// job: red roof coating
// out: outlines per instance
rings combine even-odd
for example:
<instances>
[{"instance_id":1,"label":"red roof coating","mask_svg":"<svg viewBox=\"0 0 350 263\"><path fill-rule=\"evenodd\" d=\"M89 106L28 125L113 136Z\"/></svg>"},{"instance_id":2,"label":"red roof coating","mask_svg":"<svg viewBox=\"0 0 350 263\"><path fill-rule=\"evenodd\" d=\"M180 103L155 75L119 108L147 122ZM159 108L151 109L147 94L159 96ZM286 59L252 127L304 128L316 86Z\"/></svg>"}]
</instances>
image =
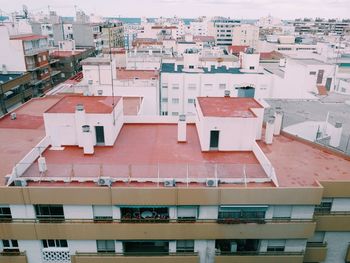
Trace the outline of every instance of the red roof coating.
<instances>
[{"instance_id":1,"label":"red roof coating","mask_svg":"<svg viewBox=\"0 0 350 263\"><path fill-rule=\"evenodd\" d=\"M177 29L177 26L152 26L152 29Z\"/></svg>"},{"instance_id":2,"label":"red roof coating","mask_svg":"<svg viewBox=\"0 0 350 263\"><path fill-rule=\"evenodd\" d=\"M198 97L198 101L204 117L226 117L249 118L254 118L257 116L250 110L253 108L264 108L253 98L249 98L227 97Z\"/></svg>"},{"instance_id":3,"label":"red roof coating","mask_svg":"<svg viewBox=\"0 0 350 263\"><path fill-rule=\"evenodd\" d=\"M111 113L113 109L113 97L107 96L65 96L59 101L49 109L45 113L74 113L76 109L76 104L83 104L86 113L98 114ZM114 97L114 108L121 99L121 97Z\"/></svg>"},{"instance_id":4,"label":"red roof coating","mask_svg":"<svg viewBox=\"0 0 350 263\"><path fill-rule=\"evenodd\" d=\"M25 34L21 35L15 35L10 37L10 40L19 40L28 41L33 40L44 39L48 37L46 36L41 35L27 34L23 35Z\"/></svg>"},{"instance_id":5,"label":"red roof coating","mask_svg":"<svg viewBox=\"0 0 350 263\"><path fill-rule=\"evenodd\" d=\"M279 52L275 51L271 51L273 52L261 52L260 55L260 60L278 60L282 58L284 58L283 54Z\"/></svg>"},{"instance_id":6,"label":"red roof coating","mask_svg":"<svg viewBox=\"0 0 350 263\"><path fill-rule=\"evenodd\" d=\"M159 74L158 71L154 70L133 70L121 69L117 69L117 79L120 80L128 80L137 78L146 80L144 79L150 80L153 78L157 79L159 78Z\"/></svg>"},{"instance_id":7,"label":"red roof coating","mask_svg":"<svg viewBox=\"0 0 350 263\"><path fill-rule=\"evenodd\" d=\"M123 111L124 115L138 115L138 112L142 103L143 99L142 97L123 97Z\"/></svg>"},{"instance_id":8,"label":"red roof coating","mask_svg":"<svg viewBox=\"0 0 350 263\"><path fill-rule=\"evenodd\" d=\"M78 50L80 51L75 50L77 51L55 51L50 54L51 57L58 58L73 57L71 56L77 55L83 52L83 50Z\"/></svg>"},{"instance_id":9,"label":"red roof coating","mask_svg":"<svg viewBox=\"0 0 350 263\"><path fill-rule=\"evenodd\" d=\"M242 45L231 45L233 46L229 46L228 49L229 53L236 54L240 54L238 53L243 52L250 46Z\"/></svg>"}]
</instances>

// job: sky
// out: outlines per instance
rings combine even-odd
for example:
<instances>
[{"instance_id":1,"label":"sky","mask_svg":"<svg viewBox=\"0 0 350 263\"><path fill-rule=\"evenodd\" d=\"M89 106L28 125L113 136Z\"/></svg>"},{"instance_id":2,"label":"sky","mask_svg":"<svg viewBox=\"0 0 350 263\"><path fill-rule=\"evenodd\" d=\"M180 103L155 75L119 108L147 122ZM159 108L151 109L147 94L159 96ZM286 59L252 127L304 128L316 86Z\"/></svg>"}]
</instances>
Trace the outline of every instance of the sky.
<instances>
[{"instance_id":1,"label":"sky","mask_svg":"<svg viewBox=\"0 0 350 263\"><path fill-rule=\"evenodd\" d=\"M341 18L350 18L350 0L28 0L0 0L0 8L3 12L10 13L16 10L21 10L23 5L27 5L28 9L35 12L42 11L47 12L49 5L51 10L56 10L60 15L67 16L73 16L75 8L83 10L88 14L93 13L105 16L140 17L160 17L158 16L169 17L175 16L186 18L192 18L200 16L224 16L239 19L245 18L250 19L255 19L269 15L284 19L288 19L308 17Z\"/></svg>"}]
</instances>

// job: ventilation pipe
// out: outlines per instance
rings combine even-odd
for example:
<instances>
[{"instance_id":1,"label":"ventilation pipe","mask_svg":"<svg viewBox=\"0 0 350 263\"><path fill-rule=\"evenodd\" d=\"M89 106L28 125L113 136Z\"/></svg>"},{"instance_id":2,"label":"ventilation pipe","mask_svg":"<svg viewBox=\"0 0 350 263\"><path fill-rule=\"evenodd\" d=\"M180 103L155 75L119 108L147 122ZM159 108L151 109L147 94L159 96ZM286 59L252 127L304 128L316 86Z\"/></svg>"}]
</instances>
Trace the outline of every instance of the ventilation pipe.
<instances>
[{"instance_id":1,"label":"ventilation pipe","mask_svg":"<svg viewBox=\"0 0 350 263\"><path fill-rule=\"evenodd\" d=\"M331 135L330 142L329 141L330 146L335 147L339 147L341 139L342 131L343 130L342 123L338 122L336 122L334 130Z\"/></svg>"},{"instance_id":2,"label":"ventilation pipe","mask_svg":"<svg viewBox=\"0 0 350 263\"><path fill-rule=\"evenodd\" d=\"M42 173L46 172L47 170L46 160L44 156L43 158L42 156L38 158L38 164L39 172Z\"/></svg>"},{"instance_id":3,"label":"ventilation pipe","mask_svg":"<svg viewBox=\"0 0 350 263\"><path fill-rule=\"evenodd\" d=\"M274 115L275 119L274 130L273 134L276 135L280 135L281 130L282 126L283 116L283 112L281 108L280 107L276 107L275 113Z\"/></svg>"},{"instance_id":4,"label":"ventilation pipe","mask_svg":"<svg viewBox=\"0 0 350 263\"><path fill-rule=\"evenodd\" d=\"M270 116L266 124L265 139L265 143L268 144L272 144L273 140L274 126L275 122L275 118L274 116Z\"/></svg>"},{"instance_id":5,"label":"ventilation pipe","mask_svg":"<svg viewBox=\"0 0 350 263\"><path fill-rule=\"evenodd\" d=\"M92 134L90 130L90 126L88 125L83 125L82 128L82 140L83 150L84 154L94 154L94 148Z\"/></svg>"},{"instance_id":6,"label":"ventilation pipe","mask_svg":"<svg viewBox=\"0 0 350 263\"><path fill-rule=\"evenodd\" d=\"M183 114L179 116L178 125L178 142L186 142L186 130L187 126L186 121L186 115L183 115Z\"/></svg>"},{"instance_id":7,"label":"ventilation pipe","mask_svg":"<svg viewBox=\"0 0 350 263\"><path fill-rule=\"evenodd\" d=\"M83 143L82 132L81 127L87 123L86 119L86 113L83 104L78 104L76 105L75 116L75 120L76 134L77 142L79 147L83 147Z\"/></svg>"}]
</instances>

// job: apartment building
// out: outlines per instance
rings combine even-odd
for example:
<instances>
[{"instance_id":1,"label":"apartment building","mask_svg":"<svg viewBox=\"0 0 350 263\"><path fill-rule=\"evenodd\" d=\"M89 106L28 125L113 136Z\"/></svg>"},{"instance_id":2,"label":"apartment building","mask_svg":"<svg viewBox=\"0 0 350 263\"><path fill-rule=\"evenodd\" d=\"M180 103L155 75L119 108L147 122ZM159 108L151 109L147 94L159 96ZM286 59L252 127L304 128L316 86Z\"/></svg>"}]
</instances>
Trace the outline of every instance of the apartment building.
<instances>
[{"instance_id":1,"label":"apartment building","mask_svg":"<svg viewBox=\"0 0 350 263\"><path fill-rule=\"evenodd\" d=\"M11 72L30 72L31 76L30 86L33 90L33 95L38 96L44 93L51 88L53 83L59 72L51 70L49 58L49 50L46 36L30 34L9 36L8 32L5 26L0 26L0 36L2 40L1 42L0 53L2 68L3 70Z\"/></svg>"},{"instance_id":2,"label":"apartment building","mask_svg":"<svg viewBox=\"0 0 350 263\"><path fill-rule=\"evenodd\" d=\"M216 40L216 45L221 46L227 46L232 45L233 33L233 28L241 23L240 22L239 20L236 20L218 17L211 20L208 24L208 35L210 36L214 36Z\"/></svg>"},{"instance_id":3,"label":"apartment building","mask_svg":"<svg viewBox=\"0 0 350 263\"><path fill-rule=\"evenodd\" d=\"M12 121L9 115L0 120L1 146L12 150L0 151L1 160L13 160L1 166L2 184L0 188L1 218L0 262L25 262L32 263L61 262L65 263L112 262L194 262L198 263L229 262L349 262L349 224L350 198L348 189L350 180L350 161L346 157L279 131L284 114L279 108L262 129L264 107L253 98L211 97L198 97L195 104L197 115L193 118L186 116L148 118L124 115L124 97L51 96L31 101L16 111L18 118ZM18 132L26 128L27 133ZM32 122L24 121L30 117Z\"/></svg>"},{"instance_id":4,"label":"apartment building","mask_svg":"<svg viewBox=\"0 0 350 263\"><path fill-rule=\"evenodd\" d=\"M101 29L102 24L98 23L79 23L75 22L77 23L73 23L72 27L73 33L73 38L77 47L94 47L95 49L96 54L98 54L102 53L103 44L102 43L102 33Z\"/></svg>"},{"instance_id":5,"label":"apartment building","mask_svg":"<svg viewBox=\"0 0 350 263\"><path fill-rule=\"evenodd\" d=\"M348 19L338 20L340 19L327 19L329 20L321 19L296 19L296 20L292 22L292 23L295 28L295 32L301 35L306 34L313 34L326 35L330 34L343 35L345 31L350 25L350 20Z\"/></svg>"},{"instance_id":6,"label":"apartment building","mask_svg":"<svg viewBox=\"0 0 350 263\"><path fill-rule=\"evenodd\" d=\"M209 19L206 18L206 17L202 17L198 19L190 22L190 33L194 36L207 36L208 34L208 25Z\"/></svg>"},{"instance_id":7,"label":"apartment building","mask_svg":"<svg viewBox=\"0 0 350 263\"><path fill-rule=\"evenodd\" d=\"M183 53L183 57L172 60L163 60L160 73L160 103L161 115L170 115L175 116L183 114L195 114L195 98L199 96L224 96L225 92L229 92L233 97L248 97L263 98L270 97L271 78L259 71L259 54L253 54L241 53L241 62L237 57L230 55L201 55L196 49L188 49Z\"/></svg>"},{"instance_id":8,"label":"apartment building","mask_svg":"<svg viewBox=\"0 0 350 263\"><path fill-rule=\"evenodd\" d=\"M232 30L232 34L233 38L232 41L232 45L247 45L252 48L257 48L259 39L259 27L253 25L245 24L241 24L243 25L235 26Z\"/></svg>"},{"instance_id":9,"label":"apartment building","mask_svg":"<svg viewBox=\"0 0 350 263\"><path fill-rule=\"evenodd\" d=\"M103 49L116 48L120 48L124 47L124 40L125 42L124 35L124 30L123 23L118 21L119 22L115 22L106 24L101 28L102 34L101 39L102 37L102 47Z\"/></svg>"}]
</instances>

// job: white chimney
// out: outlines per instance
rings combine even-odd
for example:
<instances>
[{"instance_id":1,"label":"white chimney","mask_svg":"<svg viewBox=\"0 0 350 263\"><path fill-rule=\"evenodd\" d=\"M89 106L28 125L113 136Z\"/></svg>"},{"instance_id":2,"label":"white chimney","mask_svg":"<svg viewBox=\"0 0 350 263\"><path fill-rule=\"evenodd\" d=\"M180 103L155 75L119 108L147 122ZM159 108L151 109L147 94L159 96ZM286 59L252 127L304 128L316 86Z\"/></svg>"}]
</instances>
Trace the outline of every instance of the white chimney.
<instances>
[{"instance_id":1,"label":"white chimney","mask_svg":"<svg viewBox=\"0 0 350 263\"><path fill-rule=\"evenodd\" d=\"M343 130L342 123L338 122L336 122L335 127L332 134L331 133L330 143L329 141L330 146L335 147L339 147L341 139L342 131Z\"/></svg>"},{"instance_id":2,"label":"white chimney","mask_svg":"<svg viewBox=\"0 0 350 263\"><path fill-rule=\"evenodd\" d=\"M283 112L281 108L280 107L276 107L276 110L274 115L275 119L274 130L273 134L276 135L280 135L281 130L282 126L283 116Z\"/></svg>"},{"instance_id":3,"label":"white chimney","mask_svg":"<svg viewBox=\"0 0 350 263\"><path fill-rule=\"evenodd\" d=\"M84 125L80 128L82 128L82 142L84 154L94 154L94 150L93 139L92 134L90 130L90 126L88 125Z\"/></svg>"},{"instance_id":4,"label":"white chimney","mask_svg":"<svg viewBox=\"0 0 350 263\"><path fill-rule=\"evenodd\" d=\"M181 115L179 116L178 125L178 142L186 142L186 125L187 127L186 119L186 115Z\"/></svg>"},{"instance_id":5,"label":"white chimney","mask_svg":"<svg viewBox=\"0 0 350 263\"><path fill-rule=\"evenodd\" d=\"M38 164L39 172L43 173L47 171L47 168L46 161L45 157L42 157L42 156L38 158Z\"/></svg>"},{"instance_id":6,"label":"white chimney","mask_svg":"<svg viewBox=\"0 0 350 263\"><path fill-rule=\"evenodd\" d=\"M268 144L272 144L273 140L274 126L275 121L275 117L271 116L270 116L266 124L265 139L265 143Z\"/></svg>"},{"instance_id":7,"label":"white chimney","mask_svg":"<svg viewBox=\"0 0 350 263\"><path fill-rule=\"evenodd\" d=\"M83 147L83 139L81 135L82 134L81 127L87 123L86 120L86 113L83 104L78 104L76 105L75 118L75 124L76 130L77 142L79 147Z\"/></svg>"},{"instance_id":8,"label":"white chimney","mask_svg":"<svg viewBox=\"0 0 350 263\"><path fill-rule=\"evenodd\" d=\"M281 58L279 61L279 67L285 67L286 65L286 59L285 58Z\"/></svg>"}]
</instances>

